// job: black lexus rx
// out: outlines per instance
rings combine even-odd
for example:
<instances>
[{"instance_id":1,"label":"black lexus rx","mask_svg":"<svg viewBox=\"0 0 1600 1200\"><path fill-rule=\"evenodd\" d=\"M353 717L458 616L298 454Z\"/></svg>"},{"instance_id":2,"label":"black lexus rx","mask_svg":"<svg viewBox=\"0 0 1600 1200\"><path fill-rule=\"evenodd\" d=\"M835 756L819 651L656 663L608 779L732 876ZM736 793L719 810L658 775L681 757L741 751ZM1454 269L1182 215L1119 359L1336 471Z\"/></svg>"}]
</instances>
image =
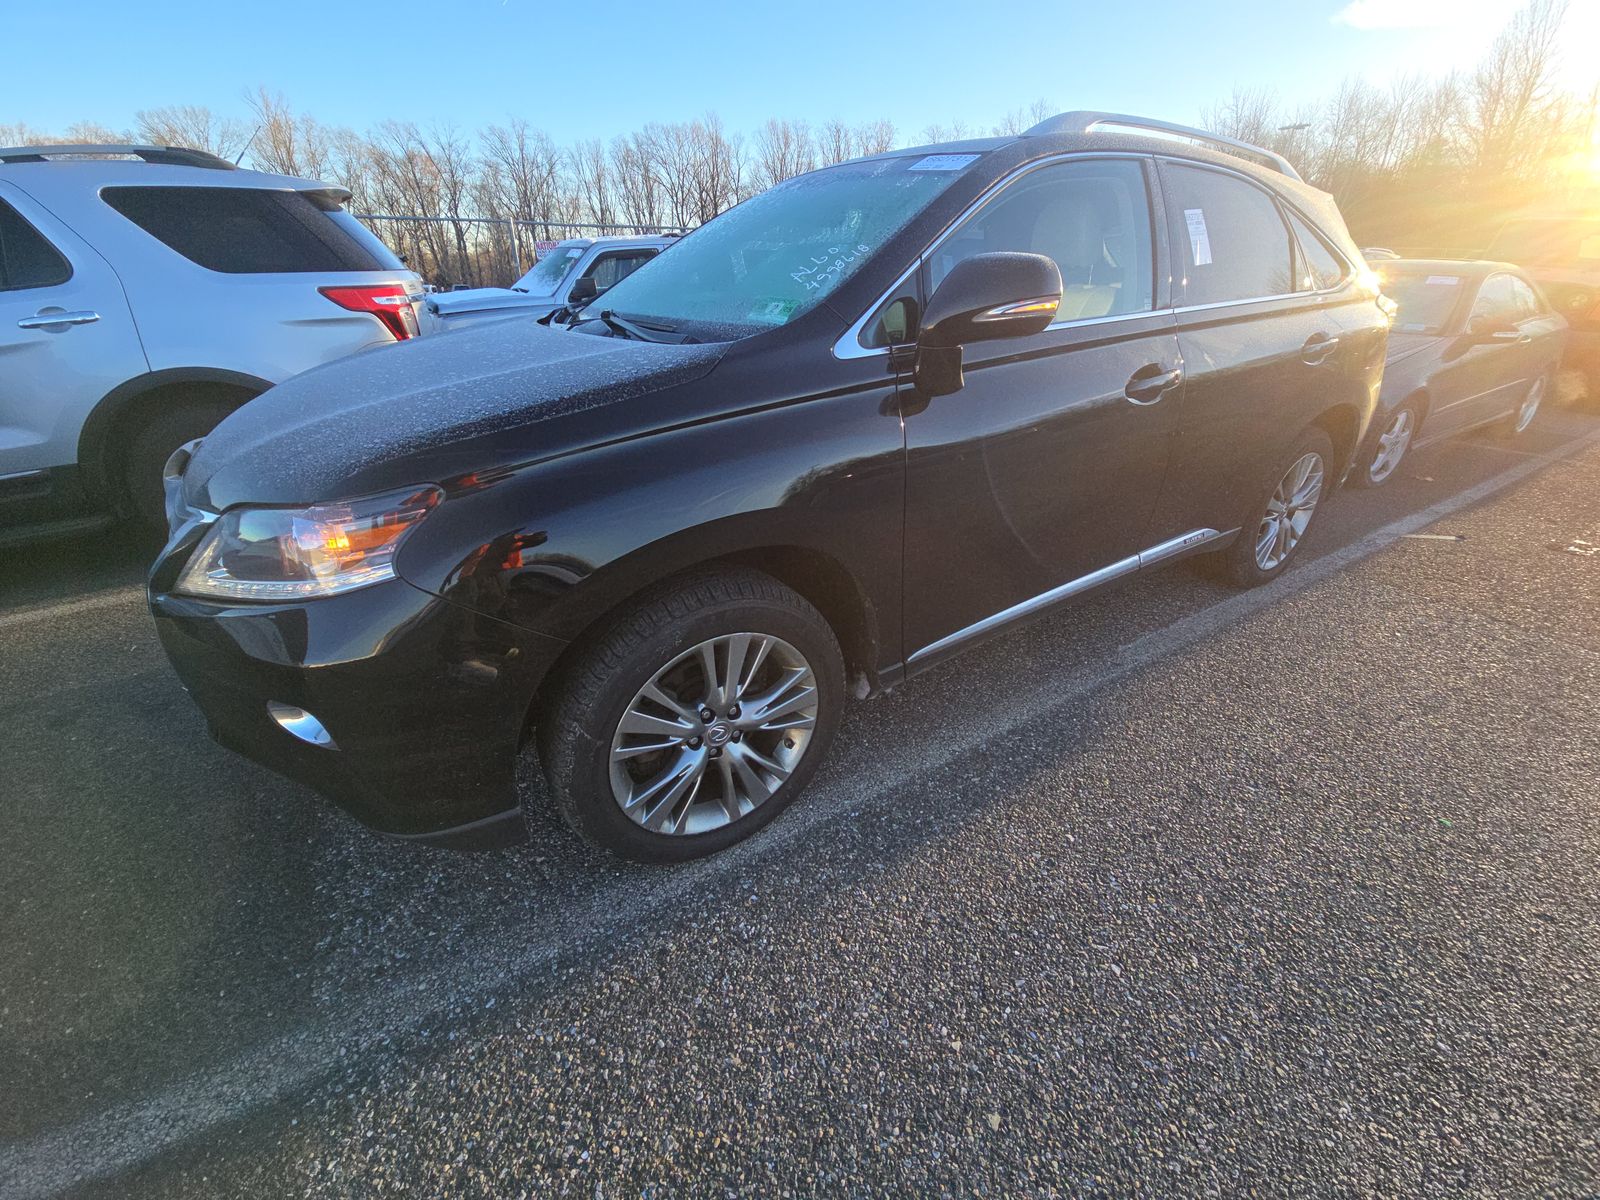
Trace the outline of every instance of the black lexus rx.
<instances>
[{"instance_id":1,"label":"black lexus rx","mask_svg":"<svg viewBox=\"0 0 1600 1200\"><path fill-rule=\"evenodd\" d=\"M1379 387L1388 319L1334 203L1266 151L1157 122L1072 112L1017 136L892 151L797 176L715 218L586 306L549 322L515 318L328 364L268 391L168 464L169 542L149 575L150 606L168 654L221 743L323 791L378 831L440 844L481 847L524 837L515 764L534 744L560 809L579 834L628 857L660 861L700 856L755 833L796 797L827 751L847 698L877 693L1057 603L1129 574L1200 553L1239 586L1270 581L1296 557L1367 429Z\"/></svg>"}]
</instances>

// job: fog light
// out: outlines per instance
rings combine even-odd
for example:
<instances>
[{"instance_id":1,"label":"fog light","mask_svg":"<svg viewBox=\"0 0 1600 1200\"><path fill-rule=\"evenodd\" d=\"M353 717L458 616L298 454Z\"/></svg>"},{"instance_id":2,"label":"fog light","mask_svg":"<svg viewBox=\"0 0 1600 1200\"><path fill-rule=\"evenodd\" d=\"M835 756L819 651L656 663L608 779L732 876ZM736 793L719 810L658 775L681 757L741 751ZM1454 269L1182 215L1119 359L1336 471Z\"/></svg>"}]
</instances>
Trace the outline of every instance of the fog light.
<instances>
[{"instance_id":1,"label":"fog light","mask_svg":"<svg viewBox=\"0 0 1600 1200\"><path fill-rule=\"evenodd\" d=\"M270 701L267 706L269 714L279 725L293 736L309 744L330 749L337 749L336 743L321 722L310 713L298 707Z\"/></svg>"}]
</instances>

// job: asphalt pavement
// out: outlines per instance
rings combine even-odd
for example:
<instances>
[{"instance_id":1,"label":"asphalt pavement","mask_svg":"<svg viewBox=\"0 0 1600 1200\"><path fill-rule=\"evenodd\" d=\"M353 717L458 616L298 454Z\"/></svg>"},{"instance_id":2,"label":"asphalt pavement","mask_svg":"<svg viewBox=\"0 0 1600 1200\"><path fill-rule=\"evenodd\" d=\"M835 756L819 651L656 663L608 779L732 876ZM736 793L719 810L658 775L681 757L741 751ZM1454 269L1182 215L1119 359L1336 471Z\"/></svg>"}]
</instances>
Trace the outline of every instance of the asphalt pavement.
<instances>
[{"instance_id":1,"label":"asphalt pavement","mask_svg":"<svg viewBox=\"0 0 1600 1200\"><path fill-rule=\"evenodd\" d=\"M1090 596L849 714L831 759L805 797L752 843L683 869L632 867L583 847L548 814L529 771L533 841L513 851L463 856L380 841L301 788L216 748L161 656L139 590L149 549L111 535L0 553L0 1197L439 1196L1600 1196L1600 609L1600 418L1556 410L1514 445L1479 436L1423 451L1386 489L1335 493L1297 567L1266 590L1234 594L1184 565Z\"/></svg>"}]
</instances>

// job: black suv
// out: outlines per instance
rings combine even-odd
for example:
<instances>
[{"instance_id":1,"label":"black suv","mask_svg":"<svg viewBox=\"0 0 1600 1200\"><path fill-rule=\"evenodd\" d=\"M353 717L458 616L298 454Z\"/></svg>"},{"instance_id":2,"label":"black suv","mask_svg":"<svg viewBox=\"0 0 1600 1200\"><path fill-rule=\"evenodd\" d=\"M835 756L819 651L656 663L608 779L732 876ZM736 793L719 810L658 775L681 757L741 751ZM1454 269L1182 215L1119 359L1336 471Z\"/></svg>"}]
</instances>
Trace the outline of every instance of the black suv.
<instances>
[{"instance_id":1,"label":"black suv","mask_svg":"<svg viewBox=\"0 0 1600 1200\"><path fill-rule=\"evenodd\" d=\"M250 402L167 468L172 538L150 574L150 602L165 649L222 743L325 792L381 832L443 844L481 846L523 836L514 764L533 740L562 813L584 837L639 860L681 860L728 846L769 822L807 782L835 733L846 697L874 694L1042 609L1116 578L1201 552L1241 586L1271 580L1292 560L1367 429L1379 387L1388 320L1334 203L1272 154L1194 130L1110 114L1067 113L1020 135L895 151L807 173L739 205L691 234L559 325L514 319L316 368Z\"/></svg>"}]
</instances>

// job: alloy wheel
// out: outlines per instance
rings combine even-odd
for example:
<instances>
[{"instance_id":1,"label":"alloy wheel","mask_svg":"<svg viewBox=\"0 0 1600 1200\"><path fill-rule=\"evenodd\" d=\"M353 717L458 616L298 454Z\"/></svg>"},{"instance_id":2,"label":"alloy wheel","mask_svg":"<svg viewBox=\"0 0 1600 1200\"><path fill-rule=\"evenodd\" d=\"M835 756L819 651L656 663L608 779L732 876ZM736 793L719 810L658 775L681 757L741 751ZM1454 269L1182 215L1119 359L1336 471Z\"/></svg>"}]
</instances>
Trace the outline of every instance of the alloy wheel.
<instances>
[{"instance_id":1,"label":"alloy wheel","mask_svg":"<svg viewBox=\"0 0 1600 1200\"><path fill-rule=\"evenodd\" d=\"M632 821L653 832L670 835L697 834L720 828L752 812L770 798L792 774L809 745L818 717L818 684L812 667L790 643L771 635L743 631L709 639L683 652L656 671L628 705L612 737L610 775L614 800Z\"/></svg>"},{"instance_id":2,"label":"alloy wheel","mask_svg":"<svg viewBox=\"0 0 1600 1200\"><path fill-rule=\"evenodd\" d=\"M1268 502L1256 539L1255 554L1257 566L1264 571L1271 571L1282 565L1302 539L1321 496L1325 475L1322 455L1312 451L1301 456L1287 471Z\"/></svg>"},{"instance_id":3,"label":"alloy wheel","mask_svg":"<svg viewBox=\"0 0 1600 1200\"><path fill-rule=\"evenodd\" d=\"M1389 425L1378 437L1377 451L1368 469L1368 477L1371 483L1382 483L1396 470L1409 448L1415 431L1416 421L1413 411L1408 408L1402 408L1394 416Z\"/></svg>"},{"instance_id":4,"label":"alloy wheel","mask_svg":"<svg viewBox=\"0 0 1600 1200\"><path fill-rule=\"evenodd\" d=\"M1514 426L1514 432L1519 434L1526 430L1535 418L1541 405L1545 387L1545 380L1542 376L1532 384L1518 411Z\"/></svg>"}]
</instances>

